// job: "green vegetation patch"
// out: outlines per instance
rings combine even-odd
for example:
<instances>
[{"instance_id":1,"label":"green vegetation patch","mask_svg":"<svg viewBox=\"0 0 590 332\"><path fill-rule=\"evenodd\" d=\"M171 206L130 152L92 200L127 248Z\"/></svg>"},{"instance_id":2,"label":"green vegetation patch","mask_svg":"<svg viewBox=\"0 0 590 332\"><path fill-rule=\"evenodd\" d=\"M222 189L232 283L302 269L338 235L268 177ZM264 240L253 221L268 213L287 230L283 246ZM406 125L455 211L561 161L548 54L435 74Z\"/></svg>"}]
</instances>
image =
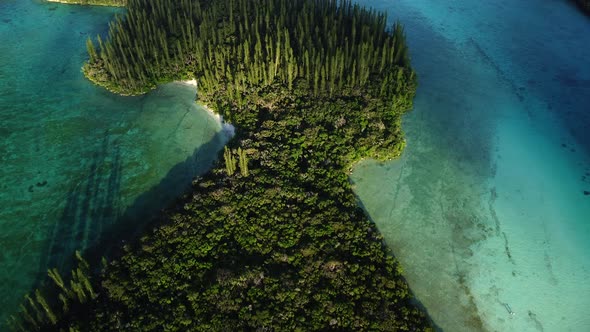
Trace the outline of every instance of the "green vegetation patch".
<instances>
[{"instance_id":1,"label":"green vegetation patch","mask_svg":"<svg viewBox=\"0 0 590 332\"><path fill-rule=\"evenodd\" d=\"M243 0L217 1L129 0L127 15L112 24L108 40L88 41L90 60L84 67L85 74L96 83L123 94L139 94L169 80L197 78L199 99L237 127L237 132L210 173L194 181L192 191L160 218L157 227L135 244L125 246L122 254L94 277L92 291L82 303L52 310L53 320L27 306L28 319L14 321L31 329L71 331L296 331L324 330L381 331L427 331L431 326L423 313L415 307L400 267L383 244L381 235L359 207L347 175L351 165L362 158L388 159L400 156L404 143L400 122L402 114L411 108L416 86L401 26L387 27L385 15L353 6L349 1L309 0ZM49 293L62 294L57 286Z\"/></svg>"}]
</instances>

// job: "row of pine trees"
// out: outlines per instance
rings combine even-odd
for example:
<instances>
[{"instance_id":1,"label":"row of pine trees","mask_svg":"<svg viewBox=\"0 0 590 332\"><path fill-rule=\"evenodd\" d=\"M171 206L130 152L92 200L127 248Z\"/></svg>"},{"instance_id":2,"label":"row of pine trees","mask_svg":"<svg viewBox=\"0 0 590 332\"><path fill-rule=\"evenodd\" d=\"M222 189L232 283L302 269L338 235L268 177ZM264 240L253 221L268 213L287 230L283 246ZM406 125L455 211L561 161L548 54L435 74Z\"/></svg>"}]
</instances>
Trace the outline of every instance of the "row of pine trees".
<instances>
[{"instance_id":1,"label":"row of pine trees","mask_svg":"<svg viewBox=\"0 0 590 332\"><path fill-rule=\"evenodd\" d=\"M53 326L61 319L63 315L67 315L70 311L80 305L93 300L97 297L96 293L89 278L90 272L90 265L84 260L79 251L75 251L75 255L78 263L76 268L72 270L68 281L64 280L56 268L48 269L48 276L53 282L55 286L54 288L45 287L44 292L38 289L31 295L26 294L24 303L20 305L20 312L18 316L13 316L9 319L8 323L12 330L25 332L42 330L49 326ZM55 289L55 292L47 293L49 289Z\"/></svg>"},{"instance_id":2,"label":"row of pine trees","mask_svg":"<svg viewBox=\"0 0 590 332\"><path fill-rule=\"evenodd\" d=\"M355 6L348 0L238 0L216 1L190 0L129 0L126 19L117 18L111 25L107 40L97 39L97 45L89 39L87 43L90 58L85 67L85 73L90 79L115 91L128 94L142 93L159 83L176 79L197 77L200 96L224 89L239 102L251 86L269 85L278 82L292 88L297 79L303 79L315 95L336 93L365 86L371 74L387 72L392 77L386 77L383 84L394 84L398 79L396 72L386 68L408 65L408 55L402 28L398 24L388 29L386 15Z\"/></svg>"}]
</instances>

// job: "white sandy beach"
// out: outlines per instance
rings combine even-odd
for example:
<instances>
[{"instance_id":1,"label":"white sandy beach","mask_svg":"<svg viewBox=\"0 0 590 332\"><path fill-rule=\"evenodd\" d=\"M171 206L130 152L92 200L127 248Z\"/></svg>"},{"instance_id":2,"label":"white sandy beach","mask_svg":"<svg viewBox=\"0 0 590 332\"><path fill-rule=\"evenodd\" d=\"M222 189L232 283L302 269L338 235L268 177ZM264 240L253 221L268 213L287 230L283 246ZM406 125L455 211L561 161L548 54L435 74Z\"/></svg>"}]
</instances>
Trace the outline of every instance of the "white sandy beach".
<instances>
[{"instance_id":1,"label":"white sandy beach","mask_svg":"<svg viewBox=\"0 0 590 332\"><path fill-rule=\"evenodd\" d=\"M197 103L220 123L224 134L228 140L232 138L235 134L235 127L231 124L224 121L222 116L214 110L205 105L206 104ZM197 79L193 79L189 80L179 81L178 83L191 86L198 87Z\"/></svg>"},{"instance_id":2,"label":"white sandy beach","mask_svg":"<svg viewBox=\"0 0 590 332\"><path fill-rule=\"evenodd\" d=\"M196 79L192 79L190 80L178 81L181 83L187 85L189 85L197 87L198 84L197 83Z\"/></svg>"}]
</instances>

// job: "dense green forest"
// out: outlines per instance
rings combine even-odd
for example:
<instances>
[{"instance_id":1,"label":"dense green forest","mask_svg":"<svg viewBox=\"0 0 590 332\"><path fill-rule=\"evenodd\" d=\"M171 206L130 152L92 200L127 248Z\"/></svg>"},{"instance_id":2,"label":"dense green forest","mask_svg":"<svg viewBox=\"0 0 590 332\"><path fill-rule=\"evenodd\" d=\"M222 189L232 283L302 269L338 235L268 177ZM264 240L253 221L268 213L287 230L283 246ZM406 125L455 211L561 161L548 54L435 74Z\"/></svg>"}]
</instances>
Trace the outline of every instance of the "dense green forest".
<instances>
[{"instance_id":1,"label":"dense green forest","mask_svg":"<svg viewBox=\"0 0 590 332\"><path fill-rule=\"evenodd\" d=\"M417 80L411 68L401 25L389 27L385 15L361 8L347 1L315 0L129 0L127 15L112 22L107 40L88 41L89 62L83 67L86 75L96 83L123 94L139 94L170 80L196 78L198 82L198 101L212 107L236 127L236 134L210 172L194 181L192 190L156 219L154 230L122 248L120 255L92 270L80 256L78 266L67 279L52 269L45 287L26 299L20 316L11 321L15 330L60 331L283 331L336 330L367 331L431 331L427 316L417 308L398 264L382 241L380 233L358 205L347 175L352 164L363 158L391 159L399 156L404 146L401 117L412 105Z\"/></svg>"},{"instance_id":2,"label":"dense green forest","mask_svg":"<svg viewBox=\"0 0 590 332\"><path fill-rule=\"evenodd\" d=\"M576 0L577 4L587 13L590 14L590 0Z\"/></svg>"},{"instance_id":3,"label":"dense green forest","mask_svg":"<svg viewBox=\"0 0 590 332\"><path fill-rule=\"evenodd\" d=\"M107 6L112 6L121 7L126 5L127 1L128 0L48 0L46 1L52 2L56 2L72 4L88 5Z\"/></svg>"}]
</instances>

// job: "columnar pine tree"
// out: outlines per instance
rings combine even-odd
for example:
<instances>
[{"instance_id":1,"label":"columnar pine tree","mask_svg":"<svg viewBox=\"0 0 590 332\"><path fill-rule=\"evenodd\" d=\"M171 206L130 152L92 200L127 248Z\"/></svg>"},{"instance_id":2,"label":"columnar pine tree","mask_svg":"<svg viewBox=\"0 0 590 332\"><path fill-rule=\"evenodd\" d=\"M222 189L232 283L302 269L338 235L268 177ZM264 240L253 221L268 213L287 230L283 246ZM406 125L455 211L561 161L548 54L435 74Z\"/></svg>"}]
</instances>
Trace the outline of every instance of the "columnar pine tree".
<instances>
[{"instance_id":1,"label":"columnar pine tree","mask_svg":"<svg viewBox=\"0 0 590 332\"><path fill-rule=\"evenodd\" d=\"M247 156L246 151L241 149L241 147L239 147L237 151L238 157L239 157L239 161L240 169L242 176L246 177L249 175L248 166L248 160Z\"/></svg>"},{"instance_id":2,"label":"columnar pine tree","mask_svg":"<svg viewBox=\"0 0 590 332\"><path fill-rule=\"evenodd\" d=\"M224 159L226 168L226 172L228 176L232 176L235 173L236 169L236 160L230 148L225 147L224 150Z\"/></svg>"}]
</instances>

